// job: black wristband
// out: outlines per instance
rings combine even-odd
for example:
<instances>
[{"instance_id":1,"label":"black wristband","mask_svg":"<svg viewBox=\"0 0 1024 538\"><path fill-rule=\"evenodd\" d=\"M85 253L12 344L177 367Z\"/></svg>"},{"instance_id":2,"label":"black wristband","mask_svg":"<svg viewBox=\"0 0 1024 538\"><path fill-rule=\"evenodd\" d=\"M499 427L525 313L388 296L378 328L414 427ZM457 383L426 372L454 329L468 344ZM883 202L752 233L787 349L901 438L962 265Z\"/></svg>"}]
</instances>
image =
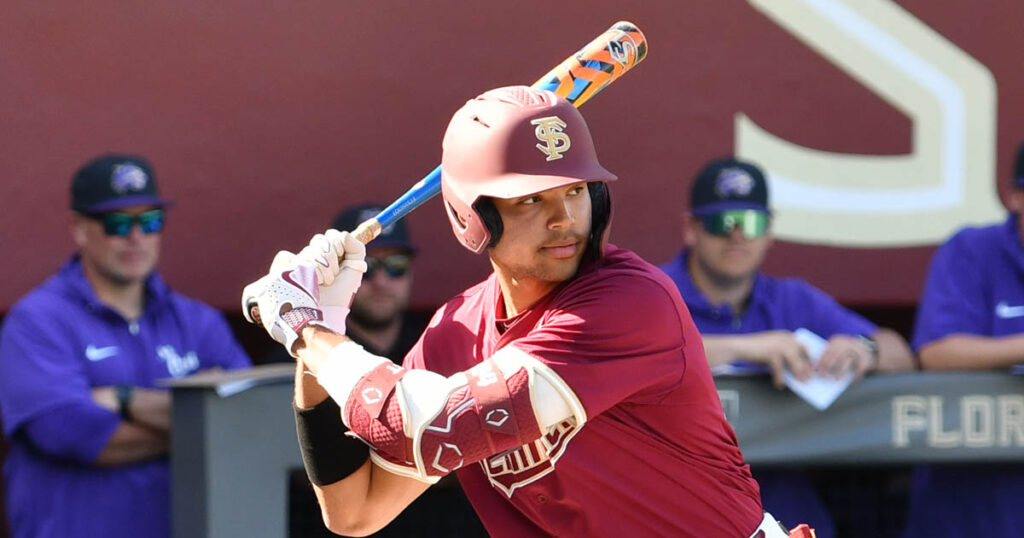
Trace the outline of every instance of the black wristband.
<instances>
[{"instance_id":1,"label":"black wristband","mask_svg":"<svg viewBox=\"0 0 1024 538\"><path fill-rule=\"evenodd\" d=\"M114 385L114 388L118 403L118 413L122 421L131 422L133 418L131 413L130 406L133 388L131 385L123 384Z\"/></svg>"},{"instance_id":2,"label":"black wristband","mask_svg":"<svg viewBox=\"0 0 1024 538\"><path fill-rule=\"evenodd\" d=\"M318 486L328 485L343 479L350 475L360 468L369 457L369 448L363 441L344 435L348 431L341 419L341 410L331 397L311 409L300 409L293 403L298 441L307 475L312 483Z\"/></svg>"},{"instance_id":3,"label":"black wristband","mask_svg":"<svg viewBox=\"0 0 1024 538\"><path fill-rule=\"evenodd\" d=\"M857 339L869 352L870 358L872 362L868 370L871 371L877 369L879 362L879 347L876 341L871 337L858 334Z\"/></svg>"}]
</instances>

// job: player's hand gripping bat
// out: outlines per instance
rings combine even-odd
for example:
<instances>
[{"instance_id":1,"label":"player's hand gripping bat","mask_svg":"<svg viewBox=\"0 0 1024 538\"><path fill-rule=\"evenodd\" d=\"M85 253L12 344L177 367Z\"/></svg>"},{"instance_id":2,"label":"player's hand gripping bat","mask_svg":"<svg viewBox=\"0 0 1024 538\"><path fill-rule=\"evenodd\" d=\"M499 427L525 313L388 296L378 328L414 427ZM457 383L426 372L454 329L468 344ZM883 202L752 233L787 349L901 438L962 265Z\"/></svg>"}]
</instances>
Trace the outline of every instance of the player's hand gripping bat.
<instances>
[{"instance_id":1,"label":"player's hand gripping bat","mask_svg":"<svg viewBox=\"0 0 1024 538\"><path fill-rule=\"evenodd\" d=\"M535 82L531 87L551 91L565 98L577 108L642 61L646 56L648 47L645 36L632 22L620 21L562 62ZM378 236L383 228L402 218L439 193L441 189L441 167L438 166L377 215L360 224L352 233L363 243L368 243ZM259 320L258 306L250 303L247 307L252 320Z\"/></svg>"}]
</instances>

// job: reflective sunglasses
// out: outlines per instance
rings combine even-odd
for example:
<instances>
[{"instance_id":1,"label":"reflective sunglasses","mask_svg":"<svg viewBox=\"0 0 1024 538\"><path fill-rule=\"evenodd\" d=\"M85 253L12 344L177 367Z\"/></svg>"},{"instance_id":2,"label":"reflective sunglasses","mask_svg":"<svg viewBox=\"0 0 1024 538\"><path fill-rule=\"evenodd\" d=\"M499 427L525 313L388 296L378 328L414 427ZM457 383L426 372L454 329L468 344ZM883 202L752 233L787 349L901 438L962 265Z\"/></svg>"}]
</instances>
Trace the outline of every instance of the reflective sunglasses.
<instances>
[{"instance_id":1,"label":"reflective sunglasses","mask_svg":"<svg viewBox=\"0 0 1024 538\"><path fill-rule=\"evenodd\" d=\"M367 264L367 270L364 278L368 279L372 279L377 270L382 268L389 277L394 278L399 278L405 275L411 267L411 257L406 254L392 254L382 258L378 258L367 256L365 260Z\"/></svg>"},{"instance_id":2,"label":"reflective sunglasses","mask_svg":"<svg viewBox=\"0 0 1024 538\"><path fill-rule=\"evenodd\" d=\"M137 215L115 212L92 215L90 217L102 223L106 236L128 236L137 223L144 234L160 233L164 226L165 217L163 209L155 209Z\"/></svg>"},{"instance_id":3,"label":"reflective sunglasses","mask_svg":"<svg viewBox=\"0 0 1024 538\"><path fill-rule=\"evenodd\" d=\"M704 230L713 235L724 237L729 237L734 229L739 228L747 239L755 239L763 236L767 232L768 214L762 211L740 209L738 210L729 210L700 218Z\"/></svg>"}]
</instances>

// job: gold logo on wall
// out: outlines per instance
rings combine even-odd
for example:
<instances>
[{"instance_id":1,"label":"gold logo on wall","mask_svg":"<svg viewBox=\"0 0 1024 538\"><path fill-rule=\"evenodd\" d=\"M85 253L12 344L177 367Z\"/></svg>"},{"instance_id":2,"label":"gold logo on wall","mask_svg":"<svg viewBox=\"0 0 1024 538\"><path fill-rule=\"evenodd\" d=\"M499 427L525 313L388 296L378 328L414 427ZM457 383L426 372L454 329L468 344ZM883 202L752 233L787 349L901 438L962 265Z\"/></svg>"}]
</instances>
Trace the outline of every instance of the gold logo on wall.
<instances>
[{"instance_id":1,"label":"gold logo on wall","mask_svg":"<svg viewBox=\"0 0 1024 538\"><path fill-rule=\"evenodd\" d=\"M535 131L536 138L544 144L537 144L536 147L547 155L546 161L551 161L563 158L562 153L566 152L571 146L571 141L568 135L562 131L568 125L556 115L532 120L531 124L536 126Z\"/></svg>"}]
</instances>

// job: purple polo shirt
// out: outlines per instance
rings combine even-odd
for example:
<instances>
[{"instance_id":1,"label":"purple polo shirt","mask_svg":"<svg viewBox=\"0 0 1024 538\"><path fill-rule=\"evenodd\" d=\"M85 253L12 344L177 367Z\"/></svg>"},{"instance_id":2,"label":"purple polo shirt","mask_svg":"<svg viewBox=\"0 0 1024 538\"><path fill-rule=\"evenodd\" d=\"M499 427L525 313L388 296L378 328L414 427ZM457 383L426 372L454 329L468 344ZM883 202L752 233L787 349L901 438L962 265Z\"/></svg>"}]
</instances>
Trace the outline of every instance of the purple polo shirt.
<instances>
[{"instance_id":1,"label":"purple polo shirt","mask_svg":"<svg viewBox=\"0 0 1024 538\"><path fill-rule=\"evenodd\" d=\"M800 279L773 277L759 273L755 277L748 306L741 316L737 316L728 305L712 305L696 287L686 269L688 254L685 250L676 258L660 267L677 285L701 334L745 334L775 330L793 330L805 328L826 339L838 334L871 336L879 329L876 325L841 305L828 295Z\"/></svg>"},{"instance_id":2,"label":"purple polo shirt","mask_svg":"<svg viewBox=\"0 0 1024 538\"><path fill-rule=\"evenodd\" d=\"M228 369L249 367L250 360L234 338L223 316L213 308L175 293L154 273L146 282L146 306L141 317L132 324L98 300L84 276L76 255L59 272L13 305L0 330L0 419L11 449L4 465L8 518L13 538L49 538L122 536L164 538L169 537L170 493L167 458L116 467L102 468L91 465L119 424L119 416L92 403L90 388L122 383L154 389L156 379L184 376L216 365Z\"/></svg>"},{"instance_id":3,"label":"purple polo shirt","mask_svg":"<svg viewBox=\"0 0 1024 538\"><path fill-rule=\"evenodd\" d=\"M975 227L962 229L937 250L932 259L918 311L912 343L915 351L929 343L955 333L962 333L993 337L1024 333L1024 252L1018 230L1018 216L1012 216L1003 223L986 227Z\"/></svg>"},{"instance_id":4,"label":"purple polo shirt","mask_svg":"<svg viewBox=\"0 0 1024 538\"><path fill-rule=\"evenodd\" d=\"M802 280L789 278L779 278L757 273L746 310L738 317L727 304L713 305L696 287L687 270L688 252L684 250L678 257L660 267L677 285L701 334L711 335L728 334L746 334L766 331L805 328L827 339L837 334L860 335L870 336L878 330L877 326L841 305L828 295ZM835 534L831 516L814 489L808 477L800 469L780 469L752 467L752 471L760 486L763 505L773 516L787 524L807 523L814 527L819 538L831 538ZM769 373L768 367L737 360L732 363L748 371Z\"/></svg>"},{"instance_id":5,"label":"purple polo shirt","mask_svg":"<svg viewBox=\"0 0 1024 538\"><path fill-rule=\"evenodd\" d=\"M912 343L915 350L955 332L983 336L1001 336L1024 333L1024 251L1019 233L1018 216L1011 215L1004 223L985 227L973 227L962 229L937 250L932 259L918 311ZM967 536L1020 536L1024 527L1024 513L1021 509L1021 501L1024 497L1024 464L992 466L922 466L915 469L905 537L949 538Z\"/></svg>"}]
</instances>

